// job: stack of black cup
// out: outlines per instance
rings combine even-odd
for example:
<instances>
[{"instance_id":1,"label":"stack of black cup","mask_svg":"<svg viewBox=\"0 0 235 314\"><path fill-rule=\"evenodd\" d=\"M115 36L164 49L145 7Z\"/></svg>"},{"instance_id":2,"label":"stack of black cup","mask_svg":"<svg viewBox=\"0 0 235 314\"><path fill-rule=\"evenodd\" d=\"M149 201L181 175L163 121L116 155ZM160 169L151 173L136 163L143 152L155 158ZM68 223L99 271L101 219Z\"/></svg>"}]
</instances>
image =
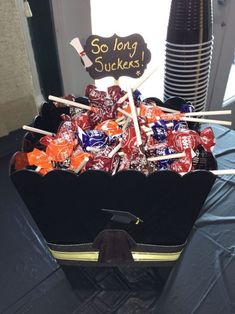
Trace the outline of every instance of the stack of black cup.
<instances>
[{"instance_id":1,"label":"stack of black cup","mask_svg":"<svg viewBox=\"0 0 235 314\"><path fill-rule=\"evenodd\" d=\"M196 112L205 110L210 72L213 43L212 20L212 5L211 0L172 0L167 33L165 52L164 99L165 100L174 96L179 96L192 103L195 107Z\"/></svg>"}]
</instances>

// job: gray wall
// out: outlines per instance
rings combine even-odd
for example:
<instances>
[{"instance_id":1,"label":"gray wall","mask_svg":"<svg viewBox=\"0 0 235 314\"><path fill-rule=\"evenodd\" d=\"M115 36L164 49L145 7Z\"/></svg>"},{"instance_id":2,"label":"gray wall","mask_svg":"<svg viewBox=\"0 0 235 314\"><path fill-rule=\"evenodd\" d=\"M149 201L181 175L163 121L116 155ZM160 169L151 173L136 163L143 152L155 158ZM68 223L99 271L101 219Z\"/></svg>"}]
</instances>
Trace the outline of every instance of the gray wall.
<instances>
[{"instance_id":1,"label":"gray wall","mask_svg":"<svg viewBox=\"0 0 235 314\"><path fill-rule=\"evenodd\" d=\"M1 0L0 3L0 66L0 137L6 135L11 131L19 128L24 124L32 123L31 122L36 113L36 107L34 97L34 91L31 72L28 60L20 18L14 0Z\"/></svg>"},{"instance_id":2,"label":"gray wall","mask_svg":"<svg viewBox=\"0 0 235 314\"><path fill-rule=\"evenodd\" d=\"M74 37L78 37L83 45L88 37L91 35L90 1L78 0L69 0L68 2L63 0L52 0L53 11L59 57L64 89L64 94L72 93L78 96L84 95L85 86L92 83L91 78L82 65L79 56L73 47L69 43Z\"/></svg>"}]
</instances>

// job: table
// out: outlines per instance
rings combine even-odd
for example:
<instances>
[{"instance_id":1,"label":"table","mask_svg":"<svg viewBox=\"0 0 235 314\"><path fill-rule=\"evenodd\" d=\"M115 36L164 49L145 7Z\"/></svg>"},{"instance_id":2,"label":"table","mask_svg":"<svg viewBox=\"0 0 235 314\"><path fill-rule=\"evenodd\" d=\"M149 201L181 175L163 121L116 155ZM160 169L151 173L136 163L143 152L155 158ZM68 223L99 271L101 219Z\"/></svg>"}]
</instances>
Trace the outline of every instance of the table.
<instances>
[{"instance_id":1,"label":"table","mask_svg":"<svg viewBox=\"0 0 235 314\"><path fill-rule=\"evenodd\" d=\"M200 216L197 220L190 236L187 245L176 264L168 280L163 293L159 301L159 308L158 313L165 314L187 314L191 313L222 314L226 314L235 313L235 287L234 283L235 275L235 175L225 175L217 178L212 189L207 198L202 209ZM218 163L218 169L224 169L235 168L235 132L226 128L219 126L214 126L213 129L216 135L217 141L214 152L216 158Z\"/></svg>"}]
</instances>

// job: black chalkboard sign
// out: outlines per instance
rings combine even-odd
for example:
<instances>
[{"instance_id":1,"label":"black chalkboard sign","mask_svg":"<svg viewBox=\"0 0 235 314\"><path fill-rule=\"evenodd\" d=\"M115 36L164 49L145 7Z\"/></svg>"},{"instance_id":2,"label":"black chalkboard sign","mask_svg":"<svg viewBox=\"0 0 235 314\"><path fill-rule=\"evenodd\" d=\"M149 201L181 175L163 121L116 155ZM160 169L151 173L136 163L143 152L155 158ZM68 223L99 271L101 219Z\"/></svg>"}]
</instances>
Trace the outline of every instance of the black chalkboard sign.
<instances>
[{"instance_id":1,"label":"black chalkboard sign","mask_svg":"<svg viewBox=\"0 0 235 314\"><path fill-rule=\"evenodd\" d=\"M151 54L142 36L138 34L132 34L125 37L121 37L115 34L111 37L106 38L96 35L92 35L88 38L84 47L85 52L93 64L85 68L93 79L99 79L104 77L111 76L117 79L121 76L127 76L135 78L142 76L151 58Z\"/></svg>"}]
</instances>

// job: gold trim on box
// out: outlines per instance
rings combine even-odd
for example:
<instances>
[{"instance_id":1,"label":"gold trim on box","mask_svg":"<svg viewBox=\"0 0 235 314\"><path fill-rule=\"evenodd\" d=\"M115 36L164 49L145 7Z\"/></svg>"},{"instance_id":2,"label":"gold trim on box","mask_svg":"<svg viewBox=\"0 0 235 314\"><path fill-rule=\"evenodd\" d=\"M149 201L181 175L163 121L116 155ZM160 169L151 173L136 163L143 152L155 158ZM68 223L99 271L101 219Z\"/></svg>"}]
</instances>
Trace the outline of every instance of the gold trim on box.
<instances>
[{"instance_id":1,"label":"gold trim on box","mask_svg":"<svg viewBox=\"0 0 235 314\"><path fill-rule=\"evenodd\" d=\"M76 252L69 252L57 251L50 249L51 252L53 256L57 259L63 260L80 261L98 261L99 252L98 251L94 251Z\"/></svg>"},{"instance_id":2,"label":"gold trim on box","mask_svg":"<svg viewBox=\"0 0 235 314\"><path fill-rule=\"evenodd\" d=\"M134 261L139 262L145 262L150 261L148 262L155 261L163 261L161 262L168 261L176 261L179 257L182 251L177 252L173 252L169 253L170 252L165 253L161 252L142 252L132 251L132 254Z\"/></svg>"},{"instance_id":3,"label":"gold trim on box","mask_svg":"<svg viewBox=\"0 0 235 314\"><path fill-rule=\"evenodd\" d=\"M135 262L149 262L160 261L158 262L176 261L179 257L182 251L176 252L166 252L168 253L160 252L144 252L132 251L132 255ZM70 252L58 251L50 249L51 252L54 257L59 260L81 261L97 262L98 260L99 252L97 251L74 252Z\"/></svg>"}]
</instances>

